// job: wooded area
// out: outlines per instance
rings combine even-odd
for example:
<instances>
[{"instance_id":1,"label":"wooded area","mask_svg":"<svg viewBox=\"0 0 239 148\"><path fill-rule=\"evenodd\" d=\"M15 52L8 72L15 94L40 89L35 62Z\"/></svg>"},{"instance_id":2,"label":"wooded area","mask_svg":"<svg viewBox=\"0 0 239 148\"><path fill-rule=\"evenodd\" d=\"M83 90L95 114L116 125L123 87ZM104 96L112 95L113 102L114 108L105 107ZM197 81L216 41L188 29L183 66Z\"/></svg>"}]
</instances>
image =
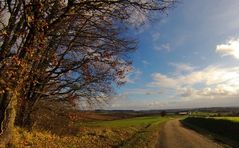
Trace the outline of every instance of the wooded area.
<instances>
[{"instance_id":1,"label":"wooded area","mask_svg":"<svg viewBox=\"0 0 239 148\"><path fill-rule=\"evenodd\" d=\"M136 49L137 45L137 41L126 35L128 28L138 26L144 23L150 16L153 11L158 11L163 12L173 5L174 0L1 0L0 3L0 101L0 143L7 144L11 143L13 136L14 124L23 127L31 127L31 115L37 102L42 99L50 101L53 100L62 101L67 106L78 106L76 107L92 106L106 102L114 92L114 85L123 85L126 81L126 75L131 69L131 61L128 54Z\"/></svg>"}]
</instances>

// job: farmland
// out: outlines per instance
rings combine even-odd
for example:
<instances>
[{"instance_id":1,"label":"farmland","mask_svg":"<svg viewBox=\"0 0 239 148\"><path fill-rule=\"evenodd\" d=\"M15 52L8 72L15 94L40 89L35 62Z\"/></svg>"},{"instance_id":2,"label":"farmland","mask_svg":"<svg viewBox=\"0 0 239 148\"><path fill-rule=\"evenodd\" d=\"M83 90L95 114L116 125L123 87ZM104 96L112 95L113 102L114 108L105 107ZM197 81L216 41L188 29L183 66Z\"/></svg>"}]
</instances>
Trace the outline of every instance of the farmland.
<instances>
[{"instance_id":1,"label":"farmland","mask_svg":"<svg viewBox=\"0 0 239 148\"><path fill-rule=\"evenodd\" d=\"M223 117L225 116L217 117L217 112L191 112L191 115L182 116L176 115L177 111L162 117L159 111L91 111L58 110L61 108L59 107L49 106L58 112L57 113L43 108L33 114L35 122L30 130L18 127L15 129L15 141L13 142L16 147L82 147L86 148L109 147L121 147L126 148L137 147L141 148L146 147L172 147L173 145L190 146L200 145L203 147L204 144L217 146L218 144L212 140L207 139L207 135L212 133L220 135L214 131L210 131L209 127L214 127L221 128L217 124L224 120L230 127L237 128L238 126L238 117ZM202 129L207 132L203 138L196 132L189 130L182 125L178 120L184 120L182 121L194 126L197 131ZM221 135L230 140L238 141L237 137L238 132L234 130L231 135ZM227 130L222 128L223 132ZM181 136L180 140L177 139ZM207 120L213 120L214 122ZM219 125L225 127L225 125ZM192 141L189 139L195 139ZM227 131L228 133L232 131Z\"/></svg>"},{"instance_id":2,"label":"farmland","mask_svg":"<svg viewBox=\"0 0 239 148\"><path fill-rule=\"evenodd\" d=\"M152 115L154 116L137 117L133 117L125 119L109 120L110 121L102 120L89 120L91 121L78 120L69 122L67 126L61 127L75 132L64 134L56 134L51 131L42 130L34 129L30 132L24 129L16 128L15 145L20 147L24 146L47 147L93 147L130 147L134 146L141 147L154 147L157 143L159 137L160 127L163 123L173 118L172 116L168 116L164 117L158 116Z\"/></svg>"},{"instance_id":3,"label":"farmland","mask_svg":"<svg viewBox=\"0 0 239 148\"><path fill-rule=\"evenodd\" d=\"M234 122L239 122L239 117L214 117L214 119L219 119L228 120Z\"/></svg>"}]
</instances>

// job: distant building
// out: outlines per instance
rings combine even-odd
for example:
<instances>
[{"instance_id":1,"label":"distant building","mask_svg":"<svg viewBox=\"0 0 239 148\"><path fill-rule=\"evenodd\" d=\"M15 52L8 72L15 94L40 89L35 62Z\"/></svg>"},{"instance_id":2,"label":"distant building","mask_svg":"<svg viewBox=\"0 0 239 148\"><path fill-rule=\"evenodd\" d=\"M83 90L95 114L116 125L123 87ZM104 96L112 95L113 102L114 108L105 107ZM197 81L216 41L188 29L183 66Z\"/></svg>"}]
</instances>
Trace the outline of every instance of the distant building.
<instances>
[{"instance_id":1,"label":"distant building","mask_svg":"<svg viewBox=\"0 0 239 148\"><path fill-rule=\"evenodd\" d=\"M178 112L178 115L188 115L188 112Z\"/></svg>"}]
</instances>

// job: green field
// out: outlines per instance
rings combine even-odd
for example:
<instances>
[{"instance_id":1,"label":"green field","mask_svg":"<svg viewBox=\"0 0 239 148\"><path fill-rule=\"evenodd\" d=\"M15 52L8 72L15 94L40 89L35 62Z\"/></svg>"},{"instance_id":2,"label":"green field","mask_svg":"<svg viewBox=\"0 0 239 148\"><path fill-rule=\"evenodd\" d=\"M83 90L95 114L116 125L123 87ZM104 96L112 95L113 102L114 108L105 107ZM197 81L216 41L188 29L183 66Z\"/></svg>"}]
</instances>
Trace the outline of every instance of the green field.
<instances>
[{"instance_id":1,"label":"green field","mask_svg":"<svg viewBox=\"0 0 239 148\"><path fill-rule=\"evenodd\" d=\"M227 120L235 122L239 122L239 117L214 117L214 119L220 119Z\"/></svg>"},{"instance_id":2,"label":"green field","mask_svg":"<svg viewBox=\"0 0 239 148\"><path fill-rule=\"evenodd\" d=\"M191 116L202 117L213 117L218 115L218 113L210 112L193 112L192 111Z\"/></svg>"},{"instance_id":3,"label":"green field","mask_svg":"<svg viewBox=\"0 0 239 148\"><path fill-rule=\"evenodd\" d=\"M167 121L170 117L152 116L148 116L150 117L138 117L126 119L117 120L107 121L101 121L83 122L79 123L80 125L96 127L109 127L114 128L136 126L134 127L141 126L145 126L153 124L158 124L162 122Z\"/></svg>"},{"instance_id":4,"label":"green field","mask_svg":"<svg viewBox=\"0 0 239 148\"><path fill-rule=\"evenodd\" d=\"M53 134L49 131L43 132L43 130L34 130L30 132L23 129L17 129L17 131L15 145L23 146L48 147L85 147L89 147L93 148L100 147L137 147L141 148L146 147L154 147L157 143L159 137L160 131L160 126L165 122L176 117L177 116L168 116L164 117L158 116L149 116L145 117L137 117L125 119L106 121L101 120L89 121L77 121L71 122L65 129L72 130L74 134L63 135L59 135Z\"/></svg>"}]
</instances>

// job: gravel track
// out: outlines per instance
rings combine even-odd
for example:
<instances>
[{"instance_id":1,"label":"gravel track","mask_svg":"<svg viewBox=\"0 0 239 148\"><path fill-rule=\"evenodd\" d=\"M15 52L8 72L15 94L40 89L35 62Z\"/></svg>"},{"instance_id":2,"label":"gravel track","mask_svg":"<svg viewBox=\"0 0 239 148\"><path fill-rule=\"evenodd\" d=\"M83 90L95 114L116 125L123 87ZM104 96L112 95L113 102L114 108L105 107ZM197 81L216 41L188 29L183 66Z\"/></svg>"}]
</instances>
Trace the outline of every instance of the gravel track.
<instances>
[{"instance_id":1,"label":"gravel track","mask_svg":"<svg viewBox=\"0 0 239 148\"><path fill-rule=\"evenodd\" d=\"M171 120L165 123L160 131L159 148L223 148L223 146L209 139L190 129L186 128L182 125L178 119L174 119L176 120Z\"/></svg>"}]
</instances>

